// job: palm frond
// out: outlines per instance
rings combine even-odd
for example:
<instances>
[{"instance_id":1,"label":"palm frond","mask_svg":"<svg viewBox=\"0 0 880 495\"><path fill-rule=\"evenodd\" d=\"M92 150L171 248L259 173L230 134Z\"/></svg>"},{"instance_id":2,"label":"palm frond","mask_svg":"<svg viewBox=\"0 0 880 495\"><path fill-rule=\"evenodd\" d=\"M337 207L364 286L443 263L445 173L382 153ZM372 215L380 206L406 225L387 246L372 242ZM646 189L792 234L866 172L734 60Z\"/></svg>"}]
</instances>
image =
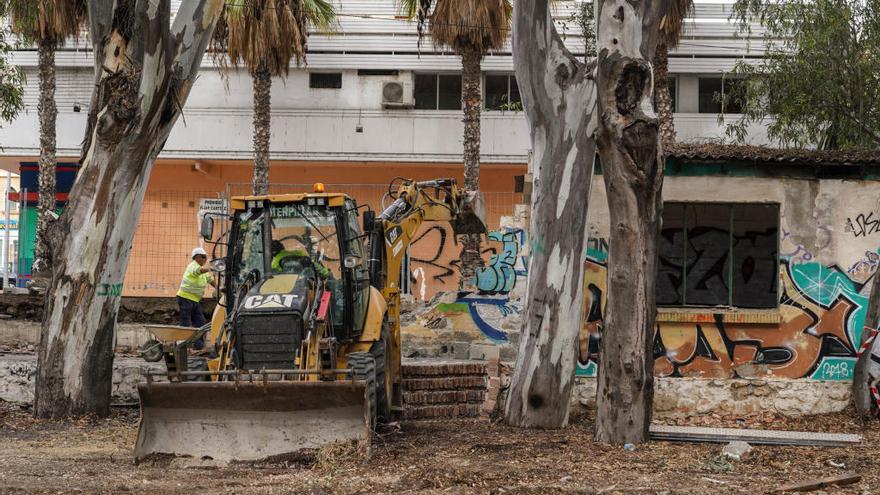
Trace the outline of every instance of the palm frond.
<instances>
[{"instance_id":1,"label":"palm frond","mask_svg":"<svg viewBox=\"0 0 880 495\"><path fill-rule=\"evenodd\" d=\"M244 63L252 73L265 70L274 76L287 75L292 61L298 66L306 61L308 29L310 25L326 31L333 30L336 17L332 4L326 0L243 0L238 5L227 5L215 29L211 44L214 58L223 68L228 55L228 61L234 66Z\"/></svg>"},{"instance_id":2,"label":"palm frond","mask_svg":"<svg viewBox=\"0 0 880 495\"><path fill-rule=\"evenodd\" d=\"M411 19L416 19L420 38L428 30L435 45L448 46L458 53L467 50L477 50L482 53L502 47L509 33L512 10L511 0L399 0L400 11Z\"/></svg>"},{"instance_id":3,"label":"palm frond","mask_svg":"<svg viewBox=\"0 0 880 495\"><path fill-rule=\"evenodd\" d=\"M659 29L660 33L660 42L664 44L669 48L677 46L680 42L683 31L684 20L691 12L693 8L693 0L665 0L663 3L663 11L661 17Z\"/></svg>"},{"instance_id":4,"label":"palm frond","mask_svg":"<svg viewBox=\"0 0 880 495\"><path fill-rule=\"evenodd\" d=\"M81 30L87 21L87 8L85 0L6 0L12 30L29 42L49 41L61 46L68 37L77 37L81 34Z\"/></svg>"}]
</instances>

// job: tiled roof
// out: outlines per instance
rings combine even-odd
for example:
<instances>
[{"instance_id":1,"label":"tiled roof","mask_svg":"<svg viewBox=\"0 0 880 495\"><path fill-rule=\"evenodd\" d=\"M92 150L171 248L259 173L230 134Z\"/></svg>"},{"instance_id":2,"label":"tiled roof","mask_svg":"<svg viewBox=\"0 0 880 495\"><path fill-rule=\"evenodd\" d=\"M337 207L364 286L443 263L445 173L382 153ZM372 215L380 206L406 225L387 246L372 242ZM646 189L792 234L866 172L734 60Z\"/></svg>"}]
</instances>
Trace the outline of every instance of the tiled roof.
<instances>
[{"instance_id":1,"label":"tiled roof","mask_svg":"<svg viewBox=\"0 0 880 495\"><path fill-rule=\"evenodd\" d=\"M735 161L772 162L791 164L818 165L880 165L880 151L832 151L793 149L780 149L761 146L739 145L727 145L710 143L694 144L677 143L666 152L668 157L680 159L701 160L722 160Z\"/></svg>"}]
</instances>

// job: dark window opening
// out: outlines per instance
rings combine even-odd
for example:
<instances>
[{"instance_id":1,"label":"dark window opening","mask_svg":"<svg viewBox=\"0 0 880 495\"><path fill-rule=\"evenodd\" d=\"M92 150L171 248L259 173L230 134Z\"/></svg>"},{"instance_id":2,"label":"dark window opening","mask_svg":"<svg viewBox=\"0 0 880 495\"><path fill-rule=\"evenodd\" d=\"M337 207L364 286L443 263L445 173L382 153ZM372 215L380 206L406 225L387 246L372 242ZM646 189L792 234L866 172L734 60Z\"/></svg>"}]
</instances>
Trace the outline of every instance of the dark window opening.
<instances>
[{"instance_id":1,"label":"dark window opening","mask_svg":"<svg viewBox=\"0 0 880 495\"><path fill-rule=\"evenodd\" d=\"M772 309L778 306L778 248L779 206L775 204L671 203L665 203L663 214L663 227L659 241L656 289L657 304L669 306L727 306L756 309Z\"/></svg>"},{"instance_id":2,"label":"dark window opening","mask_svg":"<svg viewBox=\"0 0 880 495\"><path fill-rule=\"evenodd\" d=\"M512 110L516 111L521 110L522 106L516 78L514 74L496 75L491 74L485 76L484 83L484 107L488 110Z\"/></svg>"},{"instance_id":3,"label":"dark window opening","mask_svg":"<svg viewBox=\"0 0 880 495\"><path fill-rule=\"evenodd\" d=\"M701 77L698 81L698 109L699 113L719 113L738 114L743 112L743 107L742 103L744 95L745 86L745 80L739 78Z\"/></svg>"},{"instance_id":4,"label":"dark window opening","mask_svg":"<svg viewBox=\"0 0 880 495\"><path fill-rule=\"evenodd\" d=\"M359 69L357 73L359 77L360 76L396 76L399 74L399 70L373 69Z\"/></svg>"},{"instance_id":5,"label":"dark window opening","mask_svg":"<svg viewBox=\"0 0 880 495\"><path fill-rule=\"evenodd\" d=\"M722 78L706 78L700 77L698 83L698 109L699 113L721 113L721 103L716 96L722 94Z\"/></svg>"},{"instance_id":6,"label":"dark window opening","mask_svg":"<svg viewBox=\"0 0 880 495\"><path fill-rule=\"evenodd\" d=\"M309 73L309 86L313 89L340 89L342 86L342 73Z\"/></svg>"},{"instance_id":7,"label":"dark window opening","mask_svg":"<svg viewBox=\"0 0 880 495\"><path fill-rule=\"evenodd\" d=\"M432 110L461 110L461 91L462 86L460 74L439 74L417 73L415 77L414 98L415 96L415 109Z\"/></svg>"},{"instance_id":8,"label":"dark window opening","mask_svg":"<svg viewBox=\"0 0 880 495\"><path fill-rule=\"evenodd\" d=\"M677 112L677 102L678 98L677 91L677 77L668 77L668 85L671 101L671 109L673 113Z\"/></svg>"}]
</instances>

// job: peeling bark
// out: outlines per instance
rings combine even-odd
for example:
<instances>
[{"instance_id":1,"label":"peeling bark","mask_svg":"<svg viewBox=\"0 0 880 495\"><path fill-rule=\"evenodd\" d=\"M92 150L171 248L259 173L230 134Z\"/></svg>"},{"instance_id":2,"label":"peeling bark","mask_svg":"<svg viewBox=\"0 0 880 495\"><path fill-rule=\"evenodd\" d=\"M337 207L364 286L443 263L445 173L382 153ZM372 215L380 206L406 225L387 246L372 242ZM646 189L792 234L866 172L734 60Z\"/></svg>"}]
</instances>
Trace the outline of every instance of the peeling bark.
<instances>
[{"instance_id":1,"label":"peeling bark","mask_svg":"<svg viewBox=\"0 0 880 495\"><path fill-rule=\"evenodd\" d=\"M529 233L530 252L529 273L519 350L506 404L505 419L508 424L524 427L558 428L567 424L571 391L574 378L578 335L582 318L583 274L587 245L586 226L587 210L596 148L594 143L596 90L593 78L595 64L585 65L567 51L553 25L547 0L518 0L514 6L513 29L514 63L524 109L529 122L533 147L534 185Z\"/></svg>"},{"instance_id":2,"label":"peeling bark","mask_svg":"<svg viewBox=\"0 0 880 495\"><path fill-rule=\"evenodd\" d=\"M222 0L183 1L172 26L168 0L118 0L114 3L92 0L88 3L96 68L95 83L78 178L70 194L70 200L54 230L63 238L52 242L53 275L45 309L39 353L34 414L39 417L60 417L90 414L109 415L115 322L131 246L152 165L178 117L197 75L202 56L223 5Z\"/></svg>"},{"instance_id":3,"label":"peeling bark","mask_svg":"<svg viewBox=\"0 0 880 495\"><path fill-rule=\"evenodd\" d=\"M668 69L668 47L665 43L661 43L657 48L654 58L653 72L654 74L654 101L658 116L660 139L665 150L675 144L676 136L674 126L674 118L672 102L672 96L670 92Z\"/></svg>"},{"instance_id":4,"label":"peeling bark","mask_svg":"<svg viewBox=\"0 0 880 495\"><path fill-rule=\"evenodd\" d=\"M471 191L479 191L480 157L480 146L481 142L480 125L481 103L481 63L482 55L479 50L473 48L462 51L462 99L464 118L463 153L464 175L464 188ZM462 241L460 289L473 289L471 281L475 275L477 268L482 265L480 235L462 235Z\"/></svg>"},{"instance_id":5,"label":"peeling bark","mask_svg":"<svg viewBox=\"0 0 880 495\"><path fill-rule=\"evenodd\" d=\"M875 341L871 347L862 351L857 360L854 371L852 393L854 404L858 415L868 419L877 413L875 401L870 390L870 383L871 379L870 372L872 352L879 344ZM875 274L871 287L865 324L859 344L860 348L864 346L870 336L870 330L880 327L880 275Z\"/></svg>"},{"instance_id":6,"label":"peeling bark","mask_svg":"<svg viewBox=\"0 0 880 495\"><path fill-rule=\"evenodd\" d=\"M48 38L41 41L38 46L39 96L38 108L40 132L39 186L38 215L34 249L34 260L32 268L32 286L45 289L51 276L51 253L49 243L49 229L53 222L53 217L56 207L56 131L57 109L55 101L56 76L55 67L55 57L56 41Z\"/></svg>"},{"instance_id":7,"label":"peeling bark","mask_svg":"<svg viewBox=\"0 0 880 495\"><path fill-rule=\"evenodd\" d=\"M603 0L597 4L598 42L598 66L597 71L599 126L597 140L607 194L610 219L608 274L608 291L599 361L597 401L596 441L621 444L646 442L651 418L653 391L652 349L655 313L655 285L658 236L661 218L661 192L663 177L662 151L659 140L658 120L653 110L652 62L657 41L660 1Z\"/></svg>"},{"instance_id":8,"label":"peeling bark","mask_svg":"<svg viewBox=\"0 0 880 495\"><path fill-rule=\"evenodd\" d=\"M259 68L252 74L254 91L254 114L253 118L254 138L253 195L268 195L269 185L269 164L271 116L271 74L264 68Z\"/></svg>"}]
</instances>

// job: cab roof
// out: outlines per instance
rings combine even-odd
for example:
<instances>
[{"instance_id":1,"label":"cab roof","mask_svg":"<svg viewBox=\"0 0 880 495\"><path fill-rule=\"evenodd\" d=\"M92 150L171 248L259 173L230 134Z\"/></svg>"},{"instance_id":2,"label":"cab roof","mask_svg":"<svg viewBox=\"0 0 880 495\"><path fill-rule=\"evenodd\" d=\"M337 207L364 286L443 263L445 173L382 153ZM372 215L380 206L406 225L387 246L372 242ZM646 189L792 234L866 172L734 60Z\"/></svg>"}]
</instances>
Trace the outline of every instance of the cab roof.
<instances>
[{"instance_id":1,"label":"cab roof","mask_svg":"<svg viewBox=\"0 0 880 495\"><path fill-rule=\"evenodd\" d=\"M310 198L326 198L327 206L332 207L344 205L345 200L353 199L345 193L312 193L300 193L278 194L263 195L235 196L230 199L230 209L245 209L247 201L261 201L268 200L273 203L298 203L305 202Z\"/></svg>"}]
</instances>

